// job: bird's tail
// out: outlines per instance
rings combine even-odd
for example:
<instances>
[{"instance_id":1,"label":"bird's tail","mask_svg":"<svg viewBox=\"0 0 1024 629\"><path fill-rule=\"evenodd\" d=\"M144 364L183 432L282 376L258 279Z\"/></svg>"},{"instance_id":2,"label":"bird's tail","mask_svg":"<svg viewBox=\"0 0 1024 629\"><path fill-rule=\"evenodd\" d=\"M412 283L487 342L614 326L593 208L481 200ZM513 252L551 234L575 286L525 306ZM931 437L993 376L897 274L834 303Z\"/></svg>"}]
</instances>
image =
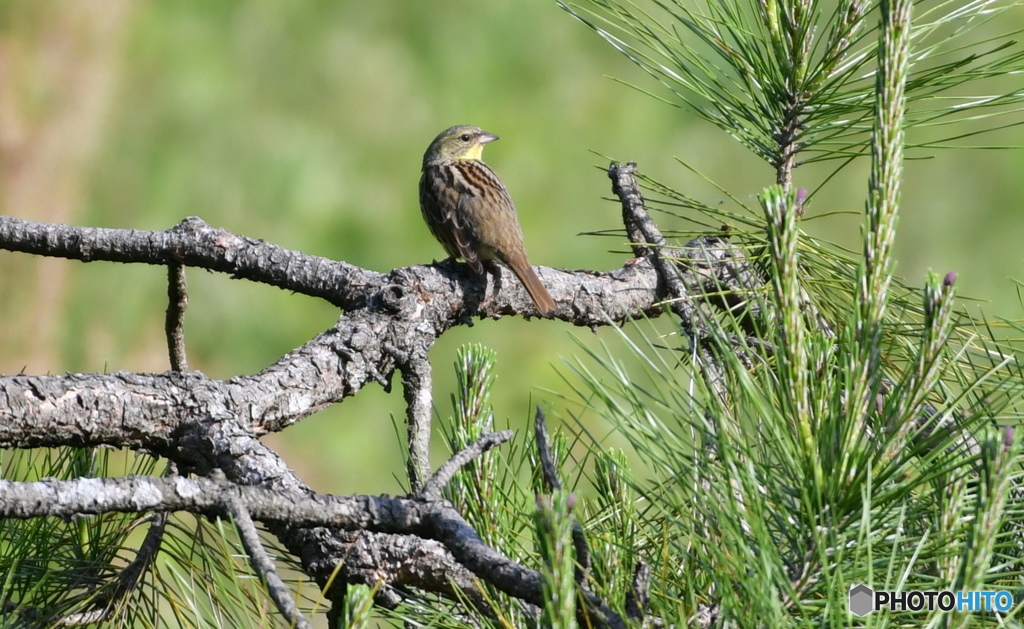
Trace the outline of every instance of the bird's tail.
<instances>
[{"instance_id":1,"label":"bird's tail","mask_svg":"<svg viewBox=\"0 0 1024 629\"><path fill-rule=\"evenodd\" d=\"M519 279L531 297L534 304L541 315L545 317L551 316L556 308L556 304L536 273L523 256L522 258L508 260L507 264Z\"/></svg>"}]
</instances>

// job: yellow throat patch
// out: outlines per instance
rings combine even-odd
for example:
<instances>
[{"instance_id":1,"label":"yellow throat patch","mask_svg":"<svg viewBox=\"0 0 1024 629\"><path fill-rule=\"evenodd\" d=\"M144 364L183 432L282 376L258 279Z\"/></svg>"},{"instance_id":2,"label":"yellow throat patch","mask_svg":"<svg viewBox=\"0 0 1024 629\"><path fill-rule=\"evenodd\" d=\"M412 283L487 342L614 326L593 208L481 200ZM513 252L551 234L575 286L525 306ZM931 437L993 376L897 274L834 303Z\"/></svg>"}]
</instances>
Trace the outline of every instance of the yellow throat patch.
<instances>
[{"instance_id":1,"label":"yellow throat patch","mask_svg":"<svg viewBox=\"0 0 1024 629\"><path fill-rule=\"evenodd\" d=\"M460 159L471 160L482 160L482 152L485 144L480 143L472 146L465 151L460 157Z\"/></svg>"}]
</instances>

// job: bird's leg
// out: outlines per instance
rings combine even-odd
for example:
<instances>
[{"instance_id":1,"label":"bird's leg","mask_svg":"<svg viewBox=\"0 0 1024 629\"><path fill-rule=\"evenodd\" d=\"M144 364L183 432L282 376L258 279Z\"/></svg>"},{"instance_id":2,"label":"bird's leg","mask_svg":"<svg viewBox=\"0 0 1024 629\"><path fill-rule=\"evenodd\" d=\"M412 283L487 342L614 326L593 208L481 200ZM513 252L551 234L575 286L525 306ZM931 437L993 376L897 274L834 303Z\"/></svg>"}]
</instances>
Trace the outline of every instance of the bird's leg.
<instances>
[{"instance_id":1,"label":"bird's leg","mask_svg":"<svg viewBox=\"0 0 1024 629\"><path fill-rule=\"evenodd\" d=\"M501 269L499 264L496 260L490 259L482 260L484 270L485 280L487 275L493 275L494 278L495 294L499 292L501 288ZM486 296L486 286L485 288L485 298Z\"/></svg>"}]
</instances>

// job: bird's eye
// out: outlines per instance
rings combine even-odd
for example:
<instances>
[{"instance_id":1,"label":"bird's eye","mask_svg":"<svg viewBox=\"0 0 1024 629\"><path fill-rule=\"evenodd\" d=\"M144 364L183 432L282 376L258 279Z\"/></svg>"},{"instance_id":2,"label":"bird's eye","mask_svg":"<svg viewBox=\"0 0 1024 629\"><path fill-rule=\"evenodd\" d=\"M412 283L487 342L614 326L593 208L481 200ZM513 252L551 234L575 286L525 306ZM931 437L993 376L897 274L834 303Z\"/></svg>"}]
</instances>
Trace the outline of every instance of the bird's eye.
<instances>
[{"instance_id":1,"label":"bird's eye","mask_svg":"<svg viewBox=\"0 0 1024 629\"><path fill-rule=\"evenodd\" d=\"M465 142L469 142L471 138L470 134L462 134L460 137L461 141Z\"/></svg>"}]
</instances>

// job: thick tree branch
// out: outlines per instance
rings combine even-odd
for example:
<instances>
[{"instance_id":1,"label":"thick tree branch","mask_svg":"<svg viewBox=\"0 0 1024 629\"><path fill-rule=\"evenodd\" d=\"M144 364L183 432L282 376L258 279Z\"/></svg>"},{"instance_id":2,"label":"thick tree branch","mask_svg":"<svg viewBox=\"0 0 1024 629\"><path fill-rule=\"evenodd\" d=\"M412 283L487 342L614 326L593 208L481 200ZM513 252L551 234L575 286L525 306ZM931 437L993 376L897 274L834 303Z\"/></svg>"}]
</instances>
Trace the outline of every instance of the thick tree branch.
<instances>
[{"instance_id":1,"label":"thick tree branch","mask_svg":"<svg viewBox=\"0 0 1024 629\"><path fill-rule=\"evenodd\" d=\"M84 478L68 481L51 480L31 482L0 481L0 517L21 518L146 511L184 511L211 516L227 517L235 503L257 520L301 527L326 526L354 531L366 531L415 536L440 542L464 566L505 593L539 606L541 602L541 581L538 573L513 562L484 544L462 517L446 502L370 496L331 496L293 492L287 493L264 487L243 486L207 478L163 478L138 476L119 478ZM604 619L607 626L623 626L617 616L594 597L588 600L588 610L594 618Z\"/></svg>"},{"instance_id":2,"label":"thick tree branch","mask_svg":"<svg viewBox=\"0 0 1024 629\"><path fill-rule=\"evenodd\" d=\"M156 453L180 464L183 473L209 475L220 468L231 482L230 487L194 485L212 480L171 478L154 480L120 479L129 485L109 485L110 480L82 479L66 486L34 485L38 503L73 512L182 510L223 516L231 504L261 521L300 559L308 574L324 586L341 563L341 581L379 585L377 604L396 605L407 586L454 596L456 591L483 610L487 603L475 580L481 579L527 603L540 605L540 576L487 547L451 508L432 500L456 460L427 481L419 500L360 497L328 499L314 495L258 437L280 430L375 383L388 387L395 369L402 370L410 418L410 479L416 489L429 473L426 451L431 403L428 351L449 328L470 323L473 316L494 317L533 312L530 299L512 273L500 265L481 277L455 262L401 268L385 274L297 252L214 228L193 217L168 230L151 232L49 225L0 216L0 248L85 261L103 260L168 265L171 281L167 328L174 369L186 369L180 324L185 302L183 267L195 266L325 299L345 310L334 326L256 374L215 381L198 372L86 374L0 377L0 447L117 446ZM558 318L578 326L595 327L661 314L667 298L694 333L705 334L697 308L732 308L720 295L749 289L751 276L742 251L719 239L701 238L669 251L645 211L631 171L621 171L622 207L632 215L631 240L655 244L657 256L608 272L568 271L539 267L537 272L559 305ZM621 620L584 589L585 613L600 626L621 626ZM3 508L19 509L15 486L0 487ZM325 504L336 509L334 520L326 517Z\"/></svg>"},{"instance_id":3,"label":"thick tree branch","mask_svg":"<svg viewBox=\"0 0 1024 629\"><path fill-rule=\"evenodd\" d=\"M498 265L493 273L478 275L463 264L448 262L400 268L386 274L295 251L211 227L191 216L167 231L147 231L84 227L28 221L0 215L0 249L90 262L99 260L160 265L180 264L220 272L322 299L350 311L370 307L398 314L406 308L427 306L456 325L470 316L493 317L532 311L528 296L509 269ZM643 313L654 314L653 276L649 273L593 273L588 271L568 272L538 266L538 273L558 303L572 306L563 313L563 319L582 326L606 325L602 310L617 322Z\"/></svg>"},{"instance_id":4,"label":"thick tree branch","mask_svg":"<svg viewBox=\"0 0 1024 629\"><path fill-rule=\"evenodd\" d=\"M36 222L0 215L0 249L84 261L107 261L164 265L179 264L227 273L235 278L252 280L308 295L322 297L345 309L365 306L368 294L362 287L379 279L380 274L343 263L294 251L211 227L197 217L189 217L167 231L153 231L84 227Z\"/></svg>"},{"instance_id":5,"label":"thick tree branch","mask_svg":"<svg viewBox=\"0 0 1024 629\"><path fill-rule=\"evenodd\" d=\"M257 434L278 431L357 392L370 383L387 384L397 365L425 351L446 330L464 320L464 303L482 281L475 277L464 294L450 280L455 273L444 271L442 266L404 268L378 277L380 310L363 308L344 314L333 328L288 354L258 374L218 382L193 371L186 374L76 374L64 376L17 376L0 378L0 447L33 447L110 445L162 452L175 446L177 429L230 413L247 419ZM552 291L558 301L568 301L571 307L558 310L577 325L594 326L627 320L641 313L659 314L657 278L646 264L633 264L612 273L568 273L540 268L545 284L556 275L573 282L572 290ZM505 291L477 304L487 316L511 313L516 298L526 303L526 293L506 299ZM690 300L676 300L682 312L691 312ZM425 301L425 295L449 295ZM82 247L92 255L96 247ZM12 219L0 218L0 233L4 222Z\"/></svg>"}]
</instances>

